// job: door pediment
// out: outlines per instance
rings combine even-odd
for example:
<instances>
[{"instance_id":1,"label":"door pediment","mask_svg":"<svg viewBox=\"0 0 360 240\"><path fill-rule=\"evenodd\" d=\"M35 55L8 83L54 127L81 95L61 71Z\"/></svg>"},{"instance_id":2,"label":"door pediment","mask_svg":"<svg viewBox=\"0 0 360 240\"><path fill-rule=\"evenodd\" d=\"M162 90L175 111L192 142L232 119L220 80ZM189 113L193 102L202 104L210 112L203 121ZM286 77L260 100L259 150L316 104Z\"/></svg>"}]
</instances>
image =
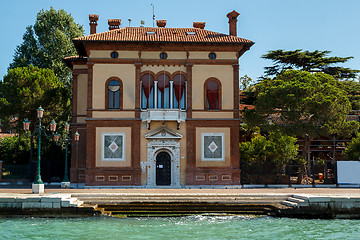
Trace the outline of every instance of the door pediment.
<instances>
[{"instance_id":1,"label":"door pediment","mask_svg":"<svg viewBox=\"0 0 360 240\"><path fill-rule=\"evenodd\" d=\"M169 129L165 127L162 127L145 134L145 138L148 139L181 139L183 136L179 133L173 130Z\"/></svg>"}]
</instances>

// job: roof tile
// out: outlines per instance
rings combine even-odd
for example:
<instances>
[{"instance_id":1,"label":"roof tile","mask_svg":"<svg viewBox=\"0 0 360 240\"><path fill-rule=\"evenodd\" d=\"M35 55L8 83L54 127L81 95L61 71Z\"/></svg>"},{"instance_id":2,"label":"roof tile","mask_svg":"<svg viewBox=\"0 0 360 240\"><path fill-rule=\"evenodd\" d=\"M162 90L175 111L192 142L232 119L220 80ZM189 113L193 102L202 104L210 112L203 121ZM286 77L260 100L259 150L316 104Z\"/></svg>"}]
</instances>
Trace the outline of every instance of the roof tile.
<instances>
[{"instance_id":1,"label":"roof tile","mask_svg":"<svg viewBox=\"0 0 360 240\"><path fill-rule=\"evenodd\" d=\"M252 41L242 38L238 37L214 32L203 29L195 28L163 28L141 27L124 27L124 28L84 36L74 39L74 41L98 41L141 42L145 42L149 41L156 42L180 42L213 43L253 43ZM148 34L148 32L153 32L156 34ZM196 34L187 34L191 32Z\"/></svg>"}]
</instances>

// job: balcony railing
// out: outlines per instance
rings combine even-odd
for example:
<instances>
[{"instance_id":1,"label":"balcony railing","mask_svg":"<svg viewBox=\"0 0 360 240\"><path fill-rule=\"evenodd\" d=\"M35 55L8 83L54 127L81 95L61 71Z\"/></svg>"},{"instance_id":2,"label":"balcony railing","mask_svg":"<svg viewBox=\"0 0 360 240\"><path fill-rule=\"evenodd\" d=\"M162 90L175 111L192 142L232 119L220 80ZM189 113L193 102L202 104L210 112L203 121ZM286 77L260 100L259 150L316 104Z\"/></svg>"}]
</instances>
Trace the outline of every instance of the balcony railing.
<instances>
[{"instance_id":1,"label":"balcony railing","mask_svg":"<svg viewBox=\"0 0 360 240\"><path fill-rule=\"evenodd\" d=\"M180 128L180 124L185 121L186 117L186 111L177 109L149 109L145 110L142 110L141 115L141 117L142 121L146 121L148 125L148 129L150 129L150 125L151 121L176 121L178 124L178 129Z\"/></svg>"}]
</instances>

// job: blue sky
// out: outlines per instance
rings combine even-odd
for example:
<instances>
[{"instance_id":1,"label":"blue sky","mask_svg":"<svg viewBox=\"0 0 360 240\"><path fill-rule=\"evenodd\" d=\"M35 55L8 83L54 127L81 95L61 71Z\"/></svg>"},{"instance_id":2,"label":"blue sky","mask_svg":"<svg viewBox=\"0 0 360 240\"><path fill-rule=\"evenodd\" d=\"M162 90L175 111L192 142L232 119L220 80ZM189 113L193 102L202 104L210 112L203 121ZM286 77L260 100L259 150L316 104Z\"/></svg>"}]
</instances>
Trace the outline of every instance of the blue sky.
<instances>
[{"instance_id":1,"label":"blue sky","mask_svg":"<svg viewBox=\"0 0 360 240\"><path fill-rule=\"evenodd\" d=\"M264 73L264 66L270 66L272 61L261 59L261 56L270 50L282 49L289 50L299 49L310 50L328 50L333 52L330 56L355 57L343 66L355 69L360 69L360 39L359 22L360 0L240 0L184 0L180 1L162 0L74 0L25 0L1 1L1 14L0 29L1 33L0 44L1 55L0 60L0 80L7 72L7 68L12 60L15 48L21 43L26 26L34 24L38 12L42 9L49 9L51 5L56 9L63 9L74 17L75 21L84 26L85 32L89 35L89 27L88 14L100 14L98 32L107 31L107 19L118 18L122 19L124 27L129 25L127 19L132 19L131 26L139 26L141 20L145 20L145 26L152 26L152 3L155 7L156 19L167 19L167 27L192 27L192 21L206 21L205 29L228 34L228 21L226 14L233 10L239 11L238 24L238 36L253 40L256 44L240 58L240 77L246 74L255 80Z\"/></svg>"}]
</instances>

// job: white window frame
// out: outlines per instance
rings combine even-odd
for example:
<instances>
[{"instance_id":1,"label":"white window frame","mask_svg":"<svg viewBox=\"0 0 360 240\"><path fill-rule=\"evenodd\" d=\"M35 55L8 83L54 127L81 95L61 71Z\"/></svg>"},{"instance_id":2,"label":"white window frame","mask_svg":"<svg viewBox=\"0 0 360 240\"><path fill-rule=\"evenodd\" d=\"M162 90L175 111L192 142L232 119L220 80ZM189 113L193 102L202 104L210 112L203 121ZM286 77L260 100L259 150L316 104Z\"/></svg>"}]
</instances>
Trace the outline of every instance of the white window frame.
<instances>
[{"instance_id":1,"label":"white window frame","mask_svg":"<svg viewBox=\"0 0 360 240\"><path fill-rule=\"evenodd\" d=\"M124 133L102 133L102 137L101 152L101 160L104 161L126 161L125 157L126 155L125 151L126 139L126 134ZM122 158L105 158L104 143L105 145L105 136L114 136L114 135L118 136L122 136L123 137L122 152L123 154Z\"/></svg>"},{"instance_id":2,"label":"white window frame","mask_svg":"<svg viewBox=\"0 0 360 240\"><path fill-rule=\"evenodd\" d=\"M201 136L201 160L204 161L225 161L225 142L224 144L225 138L225 133L202 133ZM205 158L204 154L204 150L205 146L204 147L205 141L204 142L205 136L221 136L222 146L221 158Z\"/></svg>"}]
</instances>

